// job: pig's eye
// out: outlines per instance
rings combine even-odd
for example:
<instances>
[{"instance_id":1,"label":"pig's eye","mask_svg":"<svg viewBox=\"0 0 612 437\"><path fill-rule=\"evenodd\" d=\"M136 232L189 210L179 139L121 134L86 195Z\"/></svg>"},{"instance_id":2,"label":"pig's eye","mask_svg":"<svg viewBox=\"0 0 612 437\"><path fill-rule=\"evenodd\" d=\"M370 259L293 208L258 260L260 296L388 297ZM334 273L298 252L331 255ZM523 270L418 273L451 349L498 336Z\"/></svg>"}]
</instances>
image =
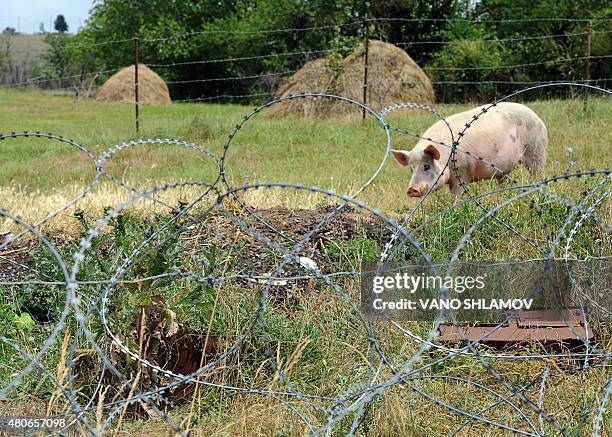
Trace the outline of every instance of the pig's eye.
<instances>
[{"instance_id":1,"label":"pig's eye","mask_svg":"<svg viewBox=\"0 0 612 437\"><path fill-rule=\"evenodd\" d=\"M424 164L424 168L423 166L424 171L429 171L431 167L429 164Z\"/></svg>"}]
</instances>

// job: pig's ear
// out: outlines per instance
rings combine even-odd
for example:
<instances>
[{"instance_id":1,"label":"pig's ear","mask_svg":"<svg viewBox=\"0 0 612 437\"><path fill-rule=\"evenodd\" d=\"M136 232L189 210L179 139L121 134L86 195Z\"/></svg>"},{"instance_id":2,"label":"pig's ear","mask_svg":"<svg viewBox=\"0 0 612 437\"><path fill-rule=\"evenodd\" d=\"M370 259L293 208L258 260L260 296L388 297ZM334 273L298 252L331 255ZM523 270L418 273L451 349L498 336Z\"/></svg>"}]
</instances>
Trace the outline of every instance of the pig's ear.
<instances>
[{"instance_id":1,"label":"pig's ear","mask_svg":"<svg viewBox=\"0 0 612 437\"><path fill-rule=\"evenodd\" d=\"M391 150L395 159L402 165L406 167L409 163L409 152L401 150Z\"/></svg>"},{"instance_id":2,"label":"pig's ear","mask_svg":"<svg viewBox=\"0 0 612 437\"><path fill-rule=\"evenodd\" d=\"M429 144L424 150L424 154L431 156L434 160L439 160L440 158L440 153L438 149L433 145Z\"/></svg>"}]
</instances>

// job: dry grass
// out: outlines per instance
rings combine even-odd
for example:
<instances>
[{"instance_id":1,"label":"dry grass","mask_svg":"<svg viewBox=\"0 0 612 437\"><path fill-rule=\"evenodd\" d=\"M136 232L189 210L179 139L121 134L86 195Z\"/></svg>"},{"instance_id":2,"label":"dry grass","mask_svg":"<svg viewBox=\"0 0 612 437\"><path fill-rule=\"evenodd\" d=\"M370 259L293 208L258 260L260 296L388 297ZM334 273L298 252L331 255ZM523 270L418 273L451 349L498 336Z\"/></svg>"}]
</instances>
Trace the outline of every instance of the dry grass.
<instances>
[{"instance_id":1,"label":"dry grass","mask_svg":"<svg viewBox=\"0 0 612 437\"><path fill-rule=\"evenodd\" d=\"M228 156L228 174L234 183L283 180L318 185L343 193L352 193L369 177L382 158L385 145L377 125L347 120L314 122L297 118L289 120L259 119L239 132ZM271 309L267 319L277 359L293 384L305 392L336 397L353 384L367 380L370 351L364 329L332 290L326 287L318 293L293 293L297 303L288 311ZM29 138L1 144L0 153L5 174L0 182L0 206L34 224L75 197L86 185L88 164L76 151ZM33 93L0 94L15 110L0 121L2 131L39 128L75 137L99 153L131 136L131 108L121 105L53 98ZM224 396L211 389L200 389L189 402L171 413L176 423L183 423L193 435L302 435L308 432L299 418L277 399L253 395ZM545 175L560 174L572 159L576 168L606 167L612 163L608 145L610 102L594 98L590 111L583 113L580 101L541 101L529 103L550 127L550 156ZM490 362L516 388L536 377L546 365L552 366L544 405L547 412L576 435L588 434L592 428L592 413L581 423L581 415L599 406L589 404L609 376L608 368L569 372L563 363L543 360ZM408 388L394 387L375 400L366 420L369 435L426 436L452 432L464 418L426 400ZM179 136L182 132L219 154L227 132L248 108L211 105L176 105L148 109L143 136ZM109 171L139 189L170 180L212 180L215 168L175 148L146 148L116 156ZM284 388L261 351L261 344L254 336L240 353L205 378L230 385L280 390ZM405 198L406 172L390 160L377 180L358 198L398 218L416 203ZM130 197L128 192L104 182L93 192L43 227L43 231L60 238L82 231L73 214L78 207L97 217L109 206L116 206ZM447 403L475 412L492 404L497 398L462 382L416 380L415 385ZM326 202L325 196L306 191L265 189L244 192L242 200L261 208L280 206L313 208ZM511 396L474 358L460 357L426 371L422 375L448 375L466 378ZM60 398L42 390L36 380L19 388L34 394L0 405L0 413L38 414L50 406L57 410L68 406ZM243 289L215 288L226 314L228 343L236 339L253 314L237 296ZM494 259L521 258L529 255L516 239L497 232L489 240L473 240L474 255ZM121 436L173 435L166 422L145 415L137 418L129 410L110 434ZM375 326L379 340L395 364L405 363L418 346L387 325ZM464 211L448 215L458 222L434 224L426 242L427 247L455 247L448 234L463 231L466 223L473 223L473 216ZM543 242L543 230L525 202L508 208L516 225ZM415 216L417 221L448 206L451 198L445 190L432 196ZM400 127L420 133L432 123L431 116L399 116L392 118ZM505 406L488 413L487 417L527 430L524 420ZM583 179L553 186L554 191L577 200L589 181ZM180 199L193 200L200 190L186 189L165 192L159 197L174 206ZM463 435L504 435L503 431L478 423L467 428ZM610 350L610 331L605 326L595 328L600 348ZM483 193L500 186L493 181L473 185L476 192ZM422 335L431 327L424 323L406 323L413 332ZM612 215L612 205L608 201L597 210L607 221ZM312 421L322 420L314 410L297 402ZM140 209L165 208L146 200L134 205ZM63 381L65 368L55 366L50 353L49 365ZM358 300L359 287L346 283L351 299ZM521 182L532 182L524 169L513 174ZM464 105L442 108L447 114L468 108ZM341 423L335 435L344 435L350 423ZM36 343L23 339L27 351L35 350ZM429 364L436 356L425 355L419 365ZM525 394L536 400L538 385ZM390 372L383 369L379 380L389 379ZM16 229L5 220L0 230ZM95 410L91 412L92 423L100 423ZM415 142L402 137L407 149ZM60 344L54 353L59 358L63 352ZM498 195L489 202L494 205L503 198ZM575 150L570 157L566 152L570 145ZM7 360L0 365L18 367ZM90 119L101 120L93 128ZM37 102L46 108L41 114ZM537 415L528 416L537 423Z\"/></svg>"},{"instance_id":2,"label":"dry grass","mask_svg":"<svg viewBox=\"0 0 612 437\"><path fill-rule=\"evenodd\" d=\"M132 210L149 211L168 211L168 208L147 198L135 197L133 193L115 185L104 183L95 188L93 192L88 194L44 224L38 228L41 232L58 237L68 238L77 236L83 230L74 213L80 210L86 211L90 217L102 217L106 208L117 207L123 203L130 203ZM20 217L30 224L39 223L80 196L84 188L79 185L66 185L61 190L28 192L22 187L12 186L0 187L0 205L10 205L9 211L14 216ZM182 187L152 195L153 198L172 206L178 206L179 201L189 202L195 200L204 190L191 187ZM0 232L12 232L19 231L20 227L12 220L5 218L0 218ZM207 205L205 200L200 206Z\"/></svg>"},{"instance_id":3,"label":"dry grass","mask_svg":"<svg viewBox=\"0 0 612 437\"><path fill-rule=\"evenodd\" d=\"M434 92L430 80L406 52L390 44L372 39L369 43L369 60L367 102L374 110L379 111L386 107L399 102L413 102L430 104L435 102ZM319 59L309 62L283 83L278 90L276 97L280 98L305 92L317 91L340 95L359 101L363 101L364 60L365 49L362 45L335 66L331 59ZM312 117L353 115L362 113L358 107L321 98L289 100L274 106L270 113L275 116L291 114Z\"/></svg>"},{"instance_id":4,"label":"dry grass","mask_svg":"<svg viewBox=\"0 0 612 437\"><path fill-rule=\"evenodd\" d=\"M134 81L135 79L135 65L124 68L110 77L98 91L96 98L98 101L111 102L134 103L135 99ZM160 76L143 64L139 64L138 72L139 90L139 103L146 104L165 105L171 103L169 91L166 84Z\"/></svg>"}]
</instances>

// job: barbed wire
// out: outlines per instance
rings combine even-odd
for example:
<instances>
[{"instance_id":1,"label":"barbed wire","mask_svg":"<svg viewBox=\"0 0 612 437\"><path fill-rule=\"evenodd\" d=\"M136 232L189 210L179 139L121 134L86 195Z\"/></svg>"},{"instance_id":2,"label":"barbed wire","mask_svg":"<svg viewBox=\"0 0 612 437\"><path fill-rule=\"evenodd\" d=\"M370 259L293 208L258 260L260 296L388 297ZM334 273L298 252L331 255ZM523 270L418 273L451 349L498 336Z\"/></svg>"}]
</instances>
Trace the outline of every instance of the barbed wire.
<instances>
[{"instance_id":1,"label":"barbed wire","mask_svg":"<svg viewBox=\"0 0 612 437\"><path fill-rule=\"evenodd\" d=\"M112 74L117 72L121 69L106 69L108 70L103 70L72 75L60 77L35 78L24 81L6 84L3 84L2 87L15 87L31 85L35 84L38 85L42 83L60 82L65 81L72 79L78 79L104 74Z\"/></svg>"},{"instance_id":2,"label":"barbed wire","mask_svg":"<svg viewBox=\"0 0 612 437\"><path fill-rule=\"evenodd\" d=\"M162 68L189 65L195 65L215 63L230 63L240 61L248 61L282 57L301 56L324 54L336 52L332 49L322 49L320 50L313 50L305 51L273 53L264 55L241 57L232 57L228 58L199 60L162 63L146 63L150 67L157 67ZM445 44L450 45L468 43L497 43L534 40L561 38L568 38L588 35L590 32L577 32L579 33L557 34L493 39L465 39L454 41L443 40L435 41L416 41L405 43L398 42L393 44L399 47L409 48L410 46L432 44ZM592 34L605 34L612 33L612 31L592 31Z\"/></svg>"},{"instance_id":3,"label":"barbed wire","mask_svg":"<svg viewBox=\"0 0 612 437\"><path fill-rule=\"evenodd\" d=\"M431 67L425 66L421 69L428 71L483 71L507 69L575 62L587 60L607 59L612 58L612 55L601 55L599 56L586 56L558 59L553 59L539 62L472 67L468 66L462 67ZM297 73L298 69L275 71L265 73L217 77L166 81L170 85L177 85L201 83L224 82L258 79L269 77L282 77ZM60 77L37 78L1 85L8 88L47 84L72 80L83 80L87 78L117 73L120 69L109 69ZM461 84L469 85L482 84L509 85L518 84L560 83L564 81L510 81L498 80L476 81L457 81L433 80L432 84L440 85ZM220 62L231 62L266 58L273 55L213 60L190 61L162 64L148 64L152 67L168 68L172 67ZM184 101L211 100L227 97L249 97L254 96L261 97L264 93L257 93L237 95L223 94L193 99L180 99L175 101ZM279 56L303 55L317 53L330 52L334 50L322 50L310 52L298 52L287 54L279 54ZM576 80L573 82L585 83L609 81L607 78ZM74 90L74 87L61 87L57 90ZM413 83L406 81L402 83Z\"/></svg>"},{"instance_id":4,"label":"barbed wire","mask_svg":"<svg viewBox=\"0 0 612 437\"><path fill-rule=\"evenodd\" d=\"M162 63L158 62L147 64L151 67L168 69L176 67L222 63L236 63L277 58L296 57L307 58L314 55L325 55L337 51L329 48L323 48L319 50L313 50L273 53L263 55L228 57L217 59L188 60ZM424 71L490 71L567 63L589 60L600 60L607 59L612 55L590 56L590 55L538 61L538 62L483 66L422 66ZM399 47L408 48L412 46L426 44L461 44L466 42L475 43L507 43L534 40L581 37L590 34L606 34L611 32L604 30L561 34L537 35L521 35L497 39L470 39L454 41L431 41L425 40L394 44ZM232 82L244 80L254 80L271 77L282 77L296 72L296 69L218 77L202 77L179 80L171 80L167 83L177 86L190 84L222 82ZM98 76L103 77L120 71L116 68L93 71L59 77L34 78L1 85L10 88L34 85L38 86L43 85L53 87L53 83L60 84L67 81L82 80ZM299 32L337 28L336 24L298 28L284 28L265 30L239 31L235 34ZM373 22L400 21L412 22L427 21L446 21L469 22L474 20L428 20L405 18L369 18L353 22L340 24L342 27ZM70 49L82 49L111 44L132 43L134 38L102 41L93 44L84 44L69 45ZM166 40L198 35L209 31L198 31L161 38L138 38L143 43L158 43ZM473 21L478 23L511 22L560 21L582 21L570 19L545 18L541 19L493 20ZM447 81L439 80L434 83L440 85L453 85L457 84L474 85L477 81ZM492 85L508 85L513 81L485 81ZM214 96L201 96L214 100L226 95L239 95L225 92ZM234 32L224 29L210 31L213 32ZM182 101L192 101L192 99L185 99Z\"/></svg>"},{"instance_id":5,"label":"barbed wire","mask_svg":"<svg viewBox=\"0 0 612 437\"><path fill-rule=\"evenodd\" d=\"M479 39L443 40L419 40L408 42L398 42L393 45L406 48L418 45L449 45L469 43L496 43L517 42L548 39L563 38L571 38L585 36L591 33L592 35L603 34L610 34L612 31L598 30L588 31L560 34L549 34L530 36L519 36L503 38ZM218 59L195 61L184 61L171 63L157 64L146 64L153 67L163 67L185 65L231 62L250 60L264 59L276 57L283 57L301 55L322 54L334 52L334 49L321 49L298 52L282 53L275 53L264 55ZM129 39L105 41L85 45L81 44L69 44L68 49L79 49L90 48L117 43L133 43L133 38ZM10 52L22 52L37 53L46 51L49 49L37 47L24 48L20 47L18 48L12 48ZM145 38L144 42L161 42L157 40L146 40ZM179 35L175 37L170 37L167 39L179 38L183 36Z\"/></svg>"},{"instance_id":6,"label":"barbed wire","mask_svg":"<svg viewBox=\"0 0 612 437\"><path fill-rule=\"evenodd\" d=\"M494 80L488 81L437 81L431 81L431 85L484 85L488 84L495 85L508 85L520 87L527 85L553 84L566 84L567 80L553 81L498 81ZM228 99L234 99L251 100L261 98L270 98L278 94L270 91L269 93L226 94L178 99L172 101L175 103L204 102L217 100L220 101ZM601 79L577 80L572 80L572 83L585 84L593 84L604 83L612 80L612 78L599 78ZM413 81L404 81L401 83L412 84L418 83Z\"/></svg>"},{"instance_id":7,"label":"barbed wire","mask_svg":"<svg viewBox=\"0 0 612 437\"><path fill-rule=\"evenodd\" d=\"M250 93L248 94L222 94L211 96L192 98L173 100L173 102L180 103L199 102L203 102L216 100L229 99L251 99L256 98L265 97L269 98L276 95L276 93Z\"/></svg>"},{"instance_id":8,"label":"barbed wire","mask_svg":"<svg viewBox=\"0 0 612 437\"><path fill-rule=\"evenodd\" d=\"M175 81L168 81L167 84L176 84L199 83L211 82L226 81L232 81L248 79L257 79L265 77L286 76L294 73L298 70L289 70L285 71L265 73L249 75L245 75L225 77L210 78L200 79L191 79Z\"/></svg>"},{"instance_id":9,"label":"barbed wire","mask_svg":"<svg viewBox=\"0 0 612 437\"><path fill-rule=\"evenodd\" d=\"M0 287L10 287L9 300L37 285L55 292L60 311L39 347L32 347L32 341L10 333L0 334L0 343L15 354L17 371L0 380L0 400L10 405L19 390L31 395L28 380L38 371L54 387L53 403L61 402L54 417L68 417L70 425L92 435L105 435L121 424L126 410L139 408L167 423L175 433L186 436L192 425L174 413L181 410L173 395L182 390L210 389L209 396L249 395L270 398L282 405L314 436L342 432L353 436L369 424L372 403L399 386L459 418L453 435L476 423L525 435L569 434L574 419L556 414L546 398L552 381L550 360L572 360L581 362L581 370L606 368L612 359L612 353L567 324L582 349L553 352L492 351L481 346L509 320L504 320L479 339L469 339L461 328L462 346L451 347L436 340L445 315L441 311L423 334L386 314L388 325L375 323L356 300L350 279L362 278L366 272L325 263L326 256L317 242L324 234L340 239L335 223L343 223L345 212L359 217L360 223L372 223L385 232L376 236L381 247L375 272L389 272L385 267L408 249L415 252L411 260L426 263L436 272L451 274L480 228L492 222L510 231L495 238L527 242L538 256L516 261L522 264L537 260L579 261L609 260L612 255L594 242L588 257L574 253L572 244L583 229L599 226L609 234L611 228L604 207L612 190L612 169L576 170L522 184L509 177L503 187L480 194L472 193L462 175L458 156L463 155L499 172L497 164L473 151L465 139L507 100L538 88L576 87L610 96L612 92L583 82L546 83L522 89L480 108L466 125L455 125L437 109L418 103L401 103L377 112L359 101L329 93L307 92L269 101L244 116L228 135L220 156L195 143L169 139L130 140L113 147L98 156L85 146L57 134L37 132L0 133L0 144L9 141L52 141L72 146L89 160L95 175L78 196L32 225L8 211L15 205L1 206L0 217L20 230L0 240L0 263L11 261L33 269L6 278L0 273ZM323 98L365 112L382 135L381 161L363 183L346 196L320 187L276 181L258 181L236 185L228 175L234 164L230 158L241 149L240 133L279 104ZM335 389L310 387L295 383L289 357L280 353L273 321L279 289L291 283L307 302L309 282L350 310L343 322L359 327L363 342L355 341L353 345L365 367ZM405 135L447 147L450 154L443 170L456 175L464 193L462 199L415 224L410 221L435 194L431 187L400 222L357 199L382 173L397 136ZM227 286L236 285L256 296L251 309L234 314L241 320L234 335L221 342L212 339L210 325L199 346L182 346L202 351L194 367L184 371L157 359L148 348L166 334L152 332L167 295L157 304L154 289L165 283L181 283L196 290L214 290L215 300L197 308L199 312L211 309L210 324L215 320L218 296L229 297ZM207 180L171 182L141 190L112 175L113 160L122 154L136 154L142 146L179 147L197 154L214 169ZM71 208L87 204L87 200L103 183L118 186L129 199L105 211L97 221L84 221L82 240L61 251L62 242L40 231ZM298 235L280 227L247 199L258 192L266 196L310 196L328 206ZM450 250L450 261L439 262L429 253L423 231L472 204L479 214L465 228ZM145 201L168 213L148 225L143 237L115 256L108 247L119 244L117 238L105 240L109 228L116 228ZM443 138L432 138L391 125L387 117L402 110L425 111L436 116L448 132ZM515 227L501 213L509 208L532 211L548 237L538 240ZM601 436L612 386L608 379L589 401L593 436ZM547 359L544 369L526 380L514 380L496 367L497 362ZM481 402L474 408L446 400L429 385L435 381L481 393ZM125 320L119 314L133 285L151 297L146 319L144 308ZM153 260L160 249L177 243L176 264L154 274L143 274L142 266ZM274 384L249 382L216 373L230 368L245 373L251 359L259 372L268 368ZM437 368L460 358L469 359L481 369L482 378L437 373ZM237 270L214 267L199 248L212 246L228 251L227 260L244 256ZM41 261L47 252L49 261L31 266L31 260L11 256L9 249L37 243L35 261ZM544 216L539 200L562 207L561 223L555 232ZM577 201L551 186L593 180ZM91 380L84 380L78 351L86 348L98 364L89 371ZM175 206L163 196L179 189L192 189L194 197ZM385 340L395 333L415 346L394 351ZM98 270L92 278L90 262L99 267L105 256L113 259L109 267ZM254 347L262 351L245 361L237 358ZM269 266L247 263L270 258ZM206 355L213 341L217 350ZM236 253L231 241L241 242ZM438 295L447 296L449 291L441 288ZM489 415L506 410L509 415ZM192 240L196 246L181 243Z\"/></svg>"},{"instance_id":10,"label":"barbed wire","mask_svg":"<svg viewBox=\"0 0 612 437\"><path fill-rule=\"evenodd\" d=\"M408 22L412 23L419 22L455 22L479 24L510 23L516 23L523 22L527 23L546 22L568 22L585 23L610 22L612 19L605 18L597 19L579 19L557 18L506 19L496 20L445 19L443 18L436 19L432 18L386 18L382 17L376 18L372 17L347 23L343 23L319 26L282 28L272 29L261 29L240 31L227 29L210 29L157 38L146 38L140 39L144 42L162 42L170 40L207 34L221 34L240 35L263 34L288 33L295 33L313 31L328 30L352 26L362 26L368 23L387 22Z\"/></svg>"},{"instance_id":11,"label":"barbed wire","mask_svg":"<svg viewBox=\"0 0 612 437\"><path fill-rule=\"evenodd\" d=\"M550 34L531 36L522 36L503 38L479 39L463 39L447 41L447 40L418 41L410 42L400 42L393 44L402 47L409 48L410 46L431 44L446 45L452 45L456 44L459 45L467 43L495 43L518 42L536 40L562 38L571 38L579 36L584 36L589 34L589 32L575 32L577 33L555 34ZM612 32L612 31L592 31L591 34L607 34Z\"/></svg>"},{"instance_id":12,"label":"barbed wire","mask_svg":"<svg viewBox=\"0 0 612 437\"><path fill-rule=\"evenodd\" d=\"M516 86L546 84L562 84L567 82L566 80L552 81L526 81L518 80L514 81L508 80L460 81L462 80L434 80L429 82L433 85L511 85ZM267 77L278 77L288 76L295 73L300 70L286 70L288 71L266 73L250 75L241 75L237 76L173 81L168 81L167 84L176 85L194 83L201 83L245 80L254 79L259 79ZM172 103L205 101L227 99L250 99L254 98L275 96L277 93L271 92L266 93L222 94L180 99L173 99ZM10 87L19 86L37 85L41 83L58 82L66 81L72 79L81 79L81 75L75 75L58 78L37 79L5 85ZM605 83L612 80L612 78L599 78L597 79L576 79L571 81L574 83L585 83L590 84ZM59 91L75 93L75 86L66 87L49 88L49 91L58 92ZM102 85L90 86L84 84L82 88L76 88L82 91L94 91L100 89ZM97 72L85 73L85 76L94 76L102 74L108 74L119 70L107 70ZM524 66L527 64L477 68L478 69L512 68ZM420 83L415 81L402 81L403 84L415 84ZM540 65L548 64L549 62L536 63ZM611 56L602 56L602 58L610 58ZM573 58L572 60L581 59L585 58Z\"/></svg>"},{"instance_id":13,"label":"barbed wire","mask_svg":"<svg viewBox=\"0 0 612 437\"><path fill-rule=\"evenodd\" d=\"M550 84L560 84L567 83L567 80L551 81L523 81L519 80L515 81L487 80L482 81L431 81L432 84L467 84L471 85L482 84L492 84L515 85L520 86L527 85ZM602 78L598 79L578 79L572 80L573 83L590 84L604 82L612 80L611 78ZM409 81L405 83L414 83Z\"/></svg>"},{"instance_id":14,"label":"barbed wire","mask_svg":"<svg viewBox=\"0 0 612 437\"><path fill-rule=\"evenodd\" d=\"M610 22L612 19L608 18L580 18L576 19L570 18L545 17L537 18L524 18L502 19L464 19L454 18L450 19L442 18L413 18L391 17L384 18L369 18L363 21L385 21L408 22L417 22L421 21L426 22L458 22L484 24L507 23L517 23L558 22L580 22L584 23L595 22Z\"/></svg>"},{"instance_id":15,"label":"barbed wire","mask_svg":"<svg viewBox=\"0 0 612 437\"><path fill-rule=\"evenodd\" d=\"M166 67L171 67L189 65L194 65L214 63L227 63L239 61L248 61L281 57L304 56L316 54L323 54L335 52L335 49L324 49L322 50L316 50L293 52L288 52L274 53L263 55L217 59L213 59L190 61L166 63L163 64L147 63L148 67L157 67L161 68Z\"/></svg>"},{"instance_id":16,"label":"barbed wire","mask_svg":"<svg viewBox=\"0 0 612 437\"><path fill-rule=\"evenodd\" d=\"M441 71L461 71L484 70L506 69L530 66L545 65L569 62L590 59L605 59L612 58L612 55L603 55L599 56L586 56L556 59L538 62L524 63L504 65L483 66L473 67L466 66L458 67L430 67L424 66L422 70Z\"/></svg>"}]
</instances>

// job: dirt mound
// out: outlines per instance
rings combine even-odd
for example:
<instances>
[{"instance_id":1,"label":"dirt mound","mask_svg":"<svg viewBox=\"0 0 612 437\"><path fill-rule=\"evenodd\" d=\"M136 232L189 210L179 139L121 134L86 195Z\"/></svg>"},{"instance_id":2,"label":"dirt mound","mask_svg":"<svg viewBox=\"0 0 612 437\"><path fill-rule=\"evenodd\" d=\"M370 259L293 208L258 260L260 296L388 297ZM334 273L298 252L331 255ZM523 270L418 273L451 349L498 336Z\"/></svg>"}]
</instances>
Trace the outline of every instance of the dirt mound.
<instances>
[{"instance_id":1,"label":"dirt mound","mask_svg":"<svg viewBox=\"0 0 612 437\"><path fill-rule=\"evenodd\" d=\"M132 65L119 71L107 80L97 93L96 100L101 101L114 102L133 103L135 99L134 94L134 86L135 66ZM145 65L139 64L138 72L139 74L139 97L140 103L162 105L171 103L168 87L161 77Z\"/></svg>"},{"instance_id":2,"label":"dirt mound","mask_svg":"<svg viewBox=\"0 0 612 437\"><path fill-rule=\"evenodd\" d=\"M379 111L392 104L401 102L434 103L435 99L431 81L411 57L403 50L391 44L372 39L369 43L368 90L368 103L374 110ZM310 91L326 92L343 96L359 101L363 101L363 89L365 48L363 44L350 55L338 62L323 58L307 63L279 87L275 98L284 97ZM301 114L305 116L328 115L332 112L342 114L362 112L356 106L326 99L314 99L309 98L289 100L275 105L271 108L273 115L294 114Z\"/></svg>"}]
</instances>

